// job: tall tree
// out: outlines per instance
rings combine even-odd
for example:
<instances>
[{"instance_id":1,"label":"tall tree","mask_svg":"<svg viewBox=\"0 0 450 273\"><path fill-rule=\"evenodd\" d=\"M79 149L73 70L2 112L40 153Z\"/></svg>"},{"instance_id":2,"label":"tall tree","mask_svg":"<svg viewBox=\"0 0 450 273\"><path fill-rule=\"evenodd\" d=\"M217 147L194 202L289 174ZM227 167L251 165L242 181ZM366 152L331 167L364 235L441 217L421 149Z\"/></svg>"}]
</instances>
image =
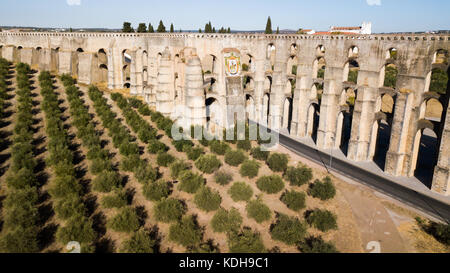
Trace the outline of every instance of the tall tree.
<instances>
[{"instance_id":1,"label":"tall tree","mask_svg":"<svg viewBox=\"0 0 450 273\"><path fill-rule=\"evenodd\" d=\"M277 26L276 34L280 34L279 27Z\"/></svg>"},{"instance_id":2,"label":"tall tree","mask_svg":"<svg viewBox=\"0 0 450 273\"><path fill-rule=\"evenodd\" d=\"M231 33L231 31L230 27L228 27L227 32L227 33Z\"/></svg>"},{"instance_id":3,"label":"tall tree","mask_svg":"<svg viewBox=\"0 0 450 273\"><path fill-rule=\"evenodd\" d=\"M162 21L163 20L160 20L159 25L157 29L157 32L161 33L166 32L166 29Z\"/></svg>"},{"instance_id":4,"label":"tall tree","mask_svg":"<svg viewBox=\"0 0 450 273\"><path fill-rule=\"evenodd\" d=\"M212 29L212 33L216 33L216 30L214 26Z\"/></svg>"},{"instance_id":5,"label":"tall tree","mask_svg":"<svg viewBox=\"0 0 450 273\"><path fill-rule=\"evenodd\" d=\"M149 23L148 30L149 33L154 33L154 29L151 23Z\"/></svg>"},{"instance_id":6,"label":"tall tree","mask_svg":"<svg viewBox=\"0 0 450 273\"><path fill-rule=\"evenodd\" d=\"M174 28L173 23L171 23L170 28L170 32L173 33L174 32Z\"/></svg>"},{"instance_id":7,"label":"tall tree","mask_svg":"<svg viewBox=\"0 0 450 273\"><path fill-rule=\"evenodd\" d=\"M147 32L147 28L145 23L139 23L137 30L138 33L143 33Z\"/></svg>"},{"instance_id":8,"label":"tall tree","mask_svg":"<svg viewBox=\"0 0 450 273\"><path fill-rule=\"evenodd\" d=\"M134 32L134 30L131 26L131 23L129 22L124 22L123 25L122 32L128 33L133 32Z\"/></svg>"},{"instance_id":9,"label":"tall tree","mask_svg":"<svg viewBox=\"0 0 450 273\"><path fill-rule=\"evenodd\" d=\"M267 20L265 32L265 34L270 34L274 33L272 31L272 25L270 15Z\"/></svg>"},{"instance_id":10,"label":"tall tree","mask_svg":"<svg viewBox=\"0 0 450 273\"><path fill-rule=\"evenodd\" d=\"M202 29L200 27L198 32L201 33L202 33Z\"/></svg>"}]
</instances>

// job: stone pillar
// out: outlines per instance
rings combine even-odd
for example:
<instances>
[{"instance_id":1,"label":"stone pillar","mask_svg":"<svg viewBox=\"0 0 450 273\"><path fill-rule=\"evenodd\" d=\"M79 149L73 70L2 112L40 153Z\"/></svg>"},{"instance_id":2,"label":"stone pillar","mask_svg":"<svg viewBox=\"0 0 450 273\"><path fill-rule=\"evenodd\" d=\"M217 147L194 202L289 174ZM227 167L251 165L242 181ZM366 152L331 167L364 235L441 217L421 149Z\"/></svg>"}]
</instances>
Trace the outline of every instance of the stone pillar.
<instances>
[{"instance_id":1,"label":"stone pillar","mask_svg":"<svg viewBox=\"0 0 450 273\"><path fill-rule=\"evenodd\" d=\"M369 159L369 150L371 139L373 125L375 121L375 111L376 101L378 97L379 72L375 71L370 71L361 69L358 74L358 85L359 85L358 92L353 113L353 119L348 151L348 158L355 161L364 161ZM362 83L359 79L365 79ZM376 138L371 140L376 142Z\"/></svg>"},{"instance_id":2,"label":"stone pillar","mask_svg":"<svg viewBox=\"0 0 450 273\"><path fill-rule=\"evenodd\" d=\"M439 149L439 154L437 164L434 171L433 181L432 186L432 190L436 192L447 196L450 195L450 133L450 108L448 105L446 113L443 121L444 123L444 127L442 132L441 141Z\"/></svg>"},{"instance_id":3,"label":"stone pillar","mask_svg":"<svg viewBox=\"0 0 450 273\"><path fill-rule=\"evenodd\" d=\"M62 51L60 50L58 54L59 54L59 65L58 69L60 74L72 74L72 52L68 51Z\"/></svg>"},{"instance_id":4,"label":"stone pillar","mask_svg":"<svg viewBox=\"0 0 450 273\"><path fill-rule=\"evenodd\" d=\"M3 58L11 62L15 61L14 60L14 51L16 50L14 46L4 46L2 50L2 54Z\"/></svg>"},{"instance_id":5,"label":"stone pillar","mask_svg":"<svg viewBox=\"0 0 450 273\"><path fill-rule=\"evenodd\" d=\"M392 126L389 147L386 157L385 168L385 172L395 176L399 176L404 174L403 170L405 157L407 150L406 144L410 126L414 98L414 94L407 92L399 92L396 99Z\"/></svg>"},{"instance_id":6,"label":"stone pillar","mask_svg":"<svg viewBox=\"0 0 450 273\"><path fill-rule=\"evenodd\" d=\"M49 71L51 68L51 49L49 48L43 48L40 50L37 51L40 52L39 61L39 69L42 71Z\"/></svg>"},{"instance_id":7,"label":"stone pillar","mask_svg":"<svg viewBox=\"0 0 450 273\"><path fill-rule=\"evenodd\" d=\"M137 74L136 69L137 55L136 51L133 51L130 53L131 57L130 70L130 94L133 95L137 95Z\"/></svg>"},{"instance_id":8,"label":"stone pillar","mask_svg":"<svg viewBox=\"0 0 450 273\"><path fill-rule=\"evenodd\" d=\"M318 148L326 149L334 147L336 134L336 124L338 113L340 91L342 90L343 68L341 67L334 67L328 66L326 69L324 81L324 90L322 96L320 108L320 117L316 144Z\"/></svg>"},{"instance_id":9,"label":"stone pillar","mask_svg":"<svg viewBox=\"0 0 450 273\"><path fill-rule=\"evenodd\" d=\"M78 82L86 84L91 84L92 82L93 63L93 59L94 57L92 53L84 52L80 53L78 53Z\"/></svg>"},{"instance_id":10,"label":"stone pillar","mask_svg":"<svg viewBox=\"0 0 450 273\"><path fill-rule=\"evenodd\" d=\"M254 63L252 63L252 67L255 71L255 80L254 78L255 90L254 94L255 96L254 100L255 106L255 112L256 114L254 122L255 121L260 123L264 123L262 121L263 114L262 116L262 103L264 92L264 88L265 72L264 67L265 59L263 58L258 58L258 60L256 55L255 58Z\"/></svg>"},{"instance_id":11,"label":"stone pillar","mask_svg":"<svg viewBox=\"0 0 450 273\"><path fill-rule=\"evenodd\" d=\"M203 80L201 64L200 60L198 56L195 56L188 59L185 69L185 92L186 90L185 99L186 99L185 104L187 108L187 113L186 117L189 121L186 124L199 125L203 126L206 122L206 116L205 97L203 87Z\"/></svg>"},{"instance_id":12,"label":"stone pillar","mask_svg":"<svg viewBox=\"0 0 450 273\"><path fill-rule=\"evenodd\" d=\"M21 51L20 58L21 56L21 62L28 64L31 66L32 65L33 49L31 48L23 48Z\"/></svg>"},{"instance_id":13,"label":"stone pillar","mask_svg":"<svg viewBox=\"0 0 450 273\"><path fill-rule=\"evenodd\" d=\"M112 48L112 57L113 61L112 62L113 66L114 80L114 88L117 89L122 89L124 84L123 71L123 56L120 48L114 48L116 47Z\"/></svg>"},{"instance_id":14,"label":"stone pillar","mask_svg":"<svg viewBox=\"0 0 450 273\"><path fill-rule=\"evenodd\" d=\"M107 55L108 73L108 88L110 89L114 89L115 85L115 72L114 72L115 70L113 54L113 50L112 48L108 48L107 51Z\"/></svg>"},{"instance_id":15,"label":"stone pillar","mask_svg":"<svg viewBox=\"0 0 450 273\"><path fill-rule=\"evenodd\" d=\"M141 49L139 50L137 50L136 55L135 64L136 84L136 95L142 95L143 91L143 50Z\"/></svg>"},{"instance_id":16,"label":"stone pillar","mask_svg":"<svg viewBox=\"0 0 450 273\"><path fill-rule=\"evenodd\" d=\"M283 105L285 97L284 93L286 81L287 81L286 72L287 63L286 62L287 58L288 58L286 54L287 50L281 45L277 45L276 54L276 58L274 66L274 70L272 74L272 85L270 97L269 127L275 130L281 130L281 121L283 113Z\"/></svg>"},{"instance_id":17,"label":"stone pillar","mask_svg":"<svg viewBox=\"0 0 450 273\"><path fill-rule=\"evenodd\" d=\"M293 120L296 119L297 127L297 137L306 137L307 135L308 113L308 109L310 104L311 98L311 89L313 85L312 74L312 59L309 63L308 60L303 60L303 58L299 58L300 61L297 68L296 94L298 91L298 97L294 96L297 106L293 105L298 109L294 109L294 112L297 111L295 118L293 115Z\"/></svg>"},{"instance_id":18,"label":"stone pillar","mask_svg":"<svg viewBox=\"0 0 450 273\"><path fill-rule=\"evenodd\" d=\"M165 115L169 115L172 113L174 102L174 98L170 95L174 93L173 92L174 83L173 78L174 76L172 63L170 59L170 53L167 47L162 54L160 62L157 80L158 81L156 91L156 110L160 112Z\"/></svg>"}]
</instances>

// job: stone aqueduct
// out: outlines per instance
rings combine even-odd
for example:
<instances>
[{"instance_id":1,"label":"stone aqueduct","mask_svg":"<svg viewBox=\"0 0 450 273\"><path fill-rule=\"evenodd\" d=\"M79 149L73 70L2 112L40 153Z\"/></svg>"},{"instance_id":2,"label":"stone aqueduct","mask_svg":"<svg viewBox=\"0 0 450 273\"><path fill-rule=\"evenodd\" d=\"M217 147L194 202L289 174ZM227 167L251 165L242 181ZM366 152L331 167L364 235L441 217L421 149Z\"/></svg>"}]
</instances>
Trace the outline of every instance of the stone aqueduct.
<instances>
[{"instance_id":1,"label":"stone aqueduct","mask_svg":"<svg viewBox=\"0 0 450 273\"><path fill-rule=\"evenodd\" d=\"M170 114L176 105L184 105L192 109L197 123L204 123L207 117L226 105L241 105L247 108L247 118L262 122L268 120L279 125L287 133L296 137L314 137L317 148L326 149L341 146L344 138L342 131L344 118L351 115L351 123L347 138L347 157L355 162L371 160L376 152L378 128L383 120L391 129L383 171L395 176L414 176L422 132L427 128L433 130L437 136L437 156L426 160L436 160L431 190L446 195L450 195L450 124L449 91L443 96L429 90L432 68L439 66L448 71L447 61L443 63L436 63L437 52L448 52L450 48L450 35L387 35L343 36L232 34L203 34L187 33L163 34L83 33L0 33L0 48L1 56L11 61L21 61L42 69L63 73L70 73L86 84L104 82L110 89L129 88L132 94L141 95L151 105L164 114ZM224 57L230 54L240 57L242 70L238 76L227 76ZM430 120L424 116L429 99L438 99L443 108L441 120ZM384 87L385 68L389 64L395 64L398 74L395 88ZM358 68L357 83L348 81L349 63ZM393 102L392 111L383 111L380 99L388 95ZM348 104L349 93L356 96L354 103ZM229 122L226 112L220 119ZM323 65L325 69L323 76L318 72ZM395 59L391 53L394 49L397 54Z\"/></svg>"}]
</instances>

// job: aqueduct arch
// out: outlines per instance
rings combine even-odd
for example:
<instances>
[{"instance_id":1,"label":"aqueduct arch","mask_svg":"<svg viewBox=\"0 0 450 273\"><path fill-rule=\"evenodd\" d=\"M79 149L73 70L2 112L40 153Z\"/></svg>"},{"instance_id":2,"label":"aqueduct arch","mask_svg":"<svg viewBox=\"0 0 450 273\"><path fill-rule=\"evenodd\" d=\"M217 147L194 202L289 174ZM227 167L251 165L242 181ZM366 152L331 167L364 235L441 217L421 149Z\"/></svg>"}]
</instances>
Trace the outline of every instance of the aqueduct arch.
<instances>
[{"instance_id":1,"label":"aqueduct arch","mask_svg":"<svg viewBox=\"0 0 450 273\"><path fill-rule=\"evenodd\" d=\"M427 133L433 124L433 135L436 139L436 163L434 169L432 190L446 195L450 194L449 152L450 132L448 78L448 53L450 49L450 36L446 35L298 35L222 34L207 36L190 33L153 34L83 33L25 33L0 33L0 54L10 61L22 61L61 73L71 73L83 83L107 82L109 88L129 87L132 94L143 96L150 105L169 115L175 105L186 105L192 112L191 118L198 124L205 124L208 114L210 121L216 105L229 104L242 105L246 107L247 118L266 121L272 116L279 117L282 127L288 127L290 135L302 137L314 136L319 124L327 126L319 131L327 137L334 136L334 143L329 141L317 141L317 148L324 149L332 146L343 149L343 144L348 145L347 158L356 161L365 161L377 154L377 141L379 128L386 124L390 126L389 148L385 158L384 170L391 175L406 176L413 173L415 157L420 160L420 151L416 152L417 134L421 136ZM222 51L225 47L233 50L240 61L237 74L229 76ZM428 116L426 107L428 103L440 106L432 120ZM344 131L346 120L351 120L350 132ZM210 61L200 61L199 56L209 56ZM208 70L215 76L204 77L203 72ZM234 84L233 77L240 83L230 88L229 84ZM349 99L351 93L349 87L355 94L355 99ZM391 109L385 109L386 100ZM227 119L226 113L219 118ZM425 116L420 112L425 108ZM207 93L210 86L213 92Z\"/></svg>"}]
</instances>

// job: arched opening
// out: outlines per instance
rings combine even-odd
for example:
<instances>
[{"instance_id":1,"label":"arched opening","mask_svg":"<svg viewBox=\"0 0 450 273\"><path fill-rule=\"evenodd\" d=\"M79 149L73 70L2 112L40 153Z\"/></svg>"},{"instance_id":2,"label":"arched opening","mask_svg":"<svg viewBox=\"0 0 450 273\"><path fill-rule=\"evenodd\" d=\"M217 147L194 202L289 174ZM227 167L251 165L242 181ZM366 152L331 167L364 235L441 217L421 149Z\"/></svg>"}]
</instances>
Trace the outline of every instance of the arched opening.
<instances>
[{"instance_id":1,"label":"arched opening","mask_svg":"<svg viewBox=\"0 0 450 273\"><path fill-rule=\"evenodd\" d=\"M394 98L387 94L383 94L377 98L375 110L377 114L372 129L372 135L370 145L369 158L371 158L378 167L383 170L385 169L386 158L389 147L391 135L392 121L394 112L395 102Z\"/></svg>"},{"instance_id":2,"label":"arched opening","mask_svg":"<svg viewBox=\"0 0 450 273\"><path fill-rule=\"evenodd\" d=\"M291 55L288 59L287 64L287 68L286 73L289 74L293 75L297 75L297 71L298 61L297 57L295 55Z\"/></svg>"},{"instance_id":3,"label":"arched opening","mask_svg":"<svg viewBox=\"0 0 450 273\"><path fill-rule=\"evenodd\" d=\"M272 84L272 77L268 76L267 76L264 81L264 91L270 93Z\"/></svg>"},{"instance_id":4,"label":"arched opening","mask_svg":"<svg viewBox=\"0 0 450 273\"><path fill-rule=\"evenodd\" d=\"M309 106L308 110L307 129L307 135L311 137L312 138L315 143L317 139L317 134L319 122L320 114L320 107L317 103L313 103Z\"/></svg>"},{"instance_id":5,"label":"arched opening","mask_svg":"<svg viewBox=\"0 0 450 273\"><path fill-rule=\"evenodd\" d=\"M107 83L108 79L108 62L107 55L105 49L102 48L98 50L97 54L97 58L99 69L99 76L98 81L101 83Z\"/></svg>"},{"instance_id":6,"label":"arched opening","mask_svg":"<svg viewBox=\"0 0 450 273\"><path fill-rule=\"evenodd\" d=\"M396 48L391 48L387 51L386 52L386 59L389 59L396 60L398 55L398 52Z\"/></svg>"},{"instance_id":7,"label":"arched opening","mask_svg":"<svg viewBox=\"0 0 450 273\"><path fill-rule=\"evenodd\" d=\"M268 61L268 64L269 66L267 70L269 70L273 71L274 69L275 60L276 52L276 48L274 44L273 43L269 43L267 47L266 57Z\"/></svg>"},{"instance_id":8,"label":"arched opening","mask_svg":"<svg viewBox=\"0 0 450 273\"><path fill-rule=\"evenodd\" d=\"M132 59L131 52L127 49L126 49L122 51L122 60L123 64L122 73L123 81L126 82L130 82L131 74L130 70Z\"/></svg>"},{"instance_id":9,"label":"arched opening","mask_svg":"<svg viewBox=\"0 0 450 273\"><path fill-rule=\"evenodd\" d=\"M209 80L210 82L209 83L208 92L217 92L216 79L212 77L210 77Z\"/></svg>"},{"instance_id":10,"label":"arched opening","mask_svg":"<svg viewBox=\"0 0 450 273\"><path fill-rule=\"evenodd\" d=\"M435 92L442 95L447 93L447 91L448 75L444 69L435 67L437 68L432 69L431 73L429 89L428 91L433 92Z\"/></svg>"},{"instance_id":11,"label":"arched opening","mask_svg":"<svg viewBox=\"0 0 450 273\"><path fill-rule=\"evenodd\" d=\"M142 62L143 68L147 68L148 66L148 55L147 51L144 50L142 54ZM146 77L145 79L144 77L144 81L147 81Z\"/></svg>"},{"instance_id":12,"label":"arched opening","mask_svg":"<svg viewBox=\"0 0 450 273\"><path fill-rule=\"evenodd\" d=\"M290 54L292 55L296 55L297 53L297 51L298 47L296 43L292 43L290 47Z\"/></svg>"},{"instance_id":13,"label":"arched opening","mask_svg":"<svg viewBox=\"0 0 450 273\"><path fill-rule=\"evenodd\" d=\"M294 92L295 86L295 80L289 80L286 82L285 89L285 95L290 95L292 96Z\"/></svg>"},{"instance_id":14,"label":"arched opening","mask_svg":"<svg viewBox=\"0 0 450 273\"><path fill-rule=\"evenodd\" d=\"M319 45L316 49L316 56L324 56L325 54L325 47L323 45Z\"/></svg>"},{"instance_id":15,"label":"arched opening","mask_svg":"<svg viewBox=\"0 0 450 273\"><path fill-rule=\"evenodd\" d=\"M125 83L124 83L123 87L126 89L130 88L130 84L131 83L127 82Z\"/></svg>"},{"instance_id":16,"label":"arched opening","mask_svg":"<svg viewBox=\"0 0 450 273\"><path fill-rule=\"evenodd\" d=\"M245 91L253 91L255 87L253 78L249 76L244 76L243 79L243 87Z\"/></svg>"},{"instance_id":17,"label":"arched opening","mask_svg":"<svg viewBox=\"0 0 450 273\"><path fill-rule=\"evenodd\" d=\"M437 161L438 149L438 142L436 133L430 128L425 128L417 131L414 140L413 152L412 154L411 161L410 176L414 175L416 178L429 188L431 188L432 181L434 169L436 165Z\"/></svg>"},{"instance_id":18,"label":"arched opening","mask_svg":"<svg viewBox=\"0 0 450 273\"><path fill-rule=\"evenodd\" d=\"M247 72L252 71L252 55L248 54L244 54L242 58L242 71Z\"/></svg>"},{"instance_id":19,"label":"arched opening","mask_svg":"<svg viewBox=\"0 0 450 273\"><path fill-rule=\"evenodd\" d=\"M210 54L206 56L205 57L202 62L203 66L204 75L205 74L211 74L215 73L216 60L217 60L216 56Z\"/></svg>"},{"instance_id":20,"label":"arched opening","mask_svg":"<svg viewBox=\"0 0 450 273\"><path fill-rule=\"evenodd\" d=\"M147 67L143 68L143 82L144 86L147 86L148 78L148 74Z\"/></svg>"},{"instance_id":21,"label":"arched opening","mask_svg":"<svg viewBox=\"0 0 450 273\"><path fill-rule=\"evenodd\" d=\"M77 48L76 52L81 53L85 51L81 48ZM39 51L39 48L38 49Z\"/></svg>"},{"instance_id":22,"label":"arched opening","mask_svg":"<svg viewBox=\"0 0 450 273\"><path fill-rule=\"evenodd\" d=\"M443 113L443 106L440 102L440 101L434 98L432 98L428 100L423 102L421 106L421 110L420 117L422 119L426 119L435 122L441 122L441 118ZM424 113L422 112L424 107L425 109Z\"/></svg>"},{"instance_id":23,"label":"arched opening","mask_svg":"<svg viewBox=\"0 0 450 273\"><path fill-rule=\"evenodd\" d=\"M282 128L287 130L290 133L291 128L292 114L293 111L292 98L285 98L283 106L283 107Z\"/></svg>"},{"instance_id":24,"label":"arched opening","mask_svg":"<svg viewBox=\"0 0 450 273\"><path fill-rule=\"evenodd\" d=\"M397 78L398 74L398 70L395 64L391 63L387 63L389 64L384 65L380 73L380 87L382 86L394 89L396 88Z\"/></svg>"},{"instance_id":25,"label":"arched opening","mask_svg":"<svg viewBox=\"0 0 450 273\"><path fill-rule=\"evenodd\" d=\"M218 102L215 98L211 97L205 100L206 112L206 126L210 133L215 134L221 127L221 114L220 116L221 111L220 106Z\"/></svg>"},{"instance_id":26,"label":"arched opening","mask_svg":"<svg viewBox=\"0 0 450 273\"><path fill-rule=\"evenodd\" d=\"M354 59L359 57L359 48L356 46L351 46L349 49L348 54L348 58L354 58Z\"/></svg>"},{"instance_id":27,"label":"arched opening","mask_svg":"<svg viewBox=\"0 0 450 273\"><path fill-rule=\"evenodd\" d=\"M255 106L253 97L251 95L247 94L246 97L246 120L249 121L255 121Z\"/></svg>"},{"instance_id":28,"label":"arched opening","mask_svg":"<svg viewBox=\"0 0 450 273\"><path fill-rule=\"evenodd\" d=\"M318 57L318 58L314 60L313 67L313 73L312 77L318 79L324 79L325 71L326 67L326 63L324 58L322 57Z\"/></svg>"},{"instance_id":29,"label":"arched opening","mask_svg":"<svg viewBox=\"0 0 450 273\"><path fill-rule=\"evenodd\" d=\"M356 84L357 82L358 75L359 71L359 64L356 60L352 59L351 59L344 65L343 78L344 76L343 81L346 82L350 82Z\"/></svg>"},{"instance_id":30,"label":"arched opening","mask_svg":"<svg viewBox=\"0 0 450 273\"><path fill-rule=\"evenodd\" d=\"M353 114L354 106L355 104L357 91L350 88L346 88L348 89L343 90L340 97L340 104L342 111L338 114L337 121L336 136L335 143L335 147L340 149L346 156L348 152L348 147L351 135L351 131Z\"/></svg>"},{"instance_id":31,"label":"arched opening","mask_svg":"<svg viewBox=\"0 0 450 273\"><path fill-rule=\"evenodd\" d=\"M263 96L262 114L262 121L266 123L267 125L269 124L270 108L270 95L271 94L267 93Z\"/></svg>"}]
</instances>

